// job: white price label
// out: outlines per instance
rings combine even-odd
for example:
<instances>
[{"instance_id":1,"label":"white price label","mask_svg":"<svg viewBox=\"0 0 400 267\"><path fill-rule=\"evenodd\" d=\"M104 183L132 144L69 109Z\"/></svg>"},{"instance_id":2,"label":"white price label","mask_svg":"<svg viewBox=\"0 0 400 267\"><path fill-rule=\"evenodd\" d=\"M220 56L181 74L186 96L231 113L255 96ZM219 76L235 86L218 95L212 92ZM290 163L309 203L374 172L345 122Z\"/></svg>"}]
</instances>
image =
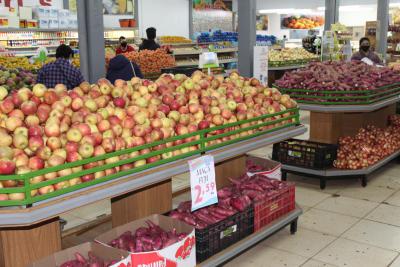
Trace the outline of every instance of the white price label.
<instances>
[{"instance_id":1,"label":"white price label","mask_svg":"<svg viewBox=\"0 0 400 267\"><path fill-rule=\"evenodd\" d=\"M189 161L190 175L191 192L192 204L192 211L214 204L218 202L217 192L216 188L215 175L214 158L208 155Z\"/></svg>"}]
</instances>

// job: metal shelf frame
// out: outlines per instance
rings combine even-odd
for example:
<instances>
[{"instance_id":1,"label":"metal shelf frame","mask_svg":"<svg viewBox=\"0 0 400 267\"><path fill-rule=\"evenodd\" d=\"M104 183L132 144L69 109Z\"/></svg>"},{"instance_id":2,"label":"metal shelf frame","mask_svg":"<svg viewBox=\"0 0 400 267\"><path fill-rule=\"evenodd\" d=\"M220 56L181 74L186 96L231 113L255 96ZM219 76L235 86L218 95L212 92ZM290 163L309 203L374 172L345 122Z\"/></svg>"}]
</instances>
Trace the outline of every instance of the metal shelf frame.
<instances>
[{"instance_id":1,"label":"metal shelf frame","mask_svg":"<svg viewBox=\"0 0 400 267\"><path fill-rule=\"evenodd\" d=\"M282 179L285 180L287 179L287 173L302 174L308 175L308 176L320 179L320 188L325 190L327 180L350 178L352 177L361 179L361 183L363 187L367 186L367 178L370 174L389 163L400 156L400 151L398 151L373 165L363 169L353 170L344 170L333 168L322 170L311 169L307 168L288 165L282 165Z\"/></svg>"},{"instance_id":2,"label":"metal shelf frame","mask_svg":"<svg viewBox=\"0 0 400 267\"><path fill-rule=\"evenodd\" d=\"M300 109L310 111L325 113L333 113L356 112L365 112L365 113L374 111L395 103L396 103L400 100L400 96L398 95L397 95L390 98L368 105L321 105L307 104L303 104L299 103L299 105Z\"/></svg>"}]
</instances>

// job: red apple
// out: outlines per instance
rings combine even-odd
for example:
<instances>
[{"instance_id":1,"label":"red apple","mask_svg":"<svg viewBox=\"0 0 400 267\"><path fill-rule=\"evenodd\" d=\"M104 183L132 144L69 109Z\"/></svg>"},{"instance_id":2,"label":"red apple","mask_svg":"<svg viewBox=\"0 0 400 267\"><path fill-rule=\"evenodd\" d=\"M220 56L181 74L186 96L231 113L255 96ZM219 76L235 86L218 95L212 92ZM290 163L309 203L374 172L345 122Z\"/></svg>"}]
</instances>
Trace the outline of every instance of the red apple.
<instances>
[{"instance_id":1,"label":"red apple","mask_svg":"<svg viewBox=\"0 0 400 267\"><path fill-rule=\"evenodd\" d=\"M53 91L47 90L44 94L43 99L44 97L44 102L49 105L51 105L58 100L58 98L57 94Z\"/></svg>"},{"instance_id":2,"label":"red apple","mask_svg":"<svg viewBox=\"0 0 400 267\"><path fill-rule=\"evenodd\" d=\"M44 160L38 157L39 156L34 156L29 159L28 167L32 170L38 170L43 169L45 165Z\"/></svg>"},{"instance_id":3,"label":"red apple","mask_svg":"<svg viewBox=\"0 0 400 267\"><path fill-rule=\"evenodd\" d=\"M115 145L115 140L112 138L104 138L102 142L102 146L107 153L113 152L115 151L116 143Z\"/></svg>"}]
</instances>

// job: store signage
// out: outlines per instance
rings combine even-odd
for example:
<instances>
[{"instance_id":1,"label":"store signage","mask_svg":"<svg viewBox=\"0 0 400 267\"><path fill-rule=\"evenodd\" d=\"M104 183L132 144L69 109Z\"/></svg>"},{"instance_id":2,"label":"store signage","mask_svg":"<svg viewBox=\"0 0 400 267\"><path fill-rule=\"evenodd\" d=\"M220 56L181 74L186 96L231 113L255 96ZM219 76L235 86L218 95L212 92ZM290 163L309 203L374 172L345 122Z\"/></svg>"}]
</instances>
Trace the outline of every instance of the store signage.
<instances>
[{"instance_id":1,"label":"store signage","mask_svg":"<svg viewBox=\"0 0 400 267\"><path fill-rule=\"evenodd\" d=\"M254 48L253 71L253 77L260 80L263 84L268 84L268 58L269 50L268 46L255 46Z\"/></svg>"},{"instance_id":2,"label":"store signage","mask_svg":"<svg viewBox=\"0 0 400 267\"><path fill-rule=\"evenodd\" d=\"M0 0L0 6L11 7L15 7L15 5L22 7L29 6L27 7L38 6L53 6L54 2L53 0L11 0Z\"/></svg>"},{"instance_id":3,"label":"store signage","mask_svg":"<svg viewBox=\"0 0 400 267\"><path fill-rule=\"evenodd\" d=\"M189 161L190 177L191 190L192 206L192 211L214 204L218 202L217 192L216 188L215 175L214 158L209 155L192 160Z\"/></svg>"}]
</instances>

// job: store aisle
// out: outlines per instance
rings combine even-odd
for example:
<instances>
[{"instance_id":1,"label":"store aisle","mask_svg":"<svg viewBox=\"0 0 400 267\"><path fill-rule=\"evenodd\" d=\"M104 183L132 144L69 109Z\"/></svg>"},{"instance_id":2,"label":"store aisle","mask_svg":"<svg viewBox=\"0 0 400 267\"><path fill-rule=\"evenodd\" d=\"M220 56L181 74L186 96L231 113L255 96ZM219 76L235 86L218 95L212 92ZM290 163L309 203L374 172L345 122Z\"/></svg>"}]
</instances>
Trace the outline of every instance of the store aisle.
<instances>
[{"instance_id":1,"label":"store aisle","mask_svg":"<svg viewBox=\"0 0 400 267\"><path fill-rule=\"evenodd\" d=\"M353 180L328 182L327 189L323 191L319 189L318 180L289 175L289 180L296 182L296 201L303 209L304 214L299 218L299 228L296 235L290 235L289 228L285 229L228 263L227 267L241 266L266 267L293 267L297 266L314 267L348 266L353 267L383 267L387 266L400 267L400 164L392 163L369 178L369 183L366 188L362 188L359 181Z\"/></svg>"}]
</instances>

